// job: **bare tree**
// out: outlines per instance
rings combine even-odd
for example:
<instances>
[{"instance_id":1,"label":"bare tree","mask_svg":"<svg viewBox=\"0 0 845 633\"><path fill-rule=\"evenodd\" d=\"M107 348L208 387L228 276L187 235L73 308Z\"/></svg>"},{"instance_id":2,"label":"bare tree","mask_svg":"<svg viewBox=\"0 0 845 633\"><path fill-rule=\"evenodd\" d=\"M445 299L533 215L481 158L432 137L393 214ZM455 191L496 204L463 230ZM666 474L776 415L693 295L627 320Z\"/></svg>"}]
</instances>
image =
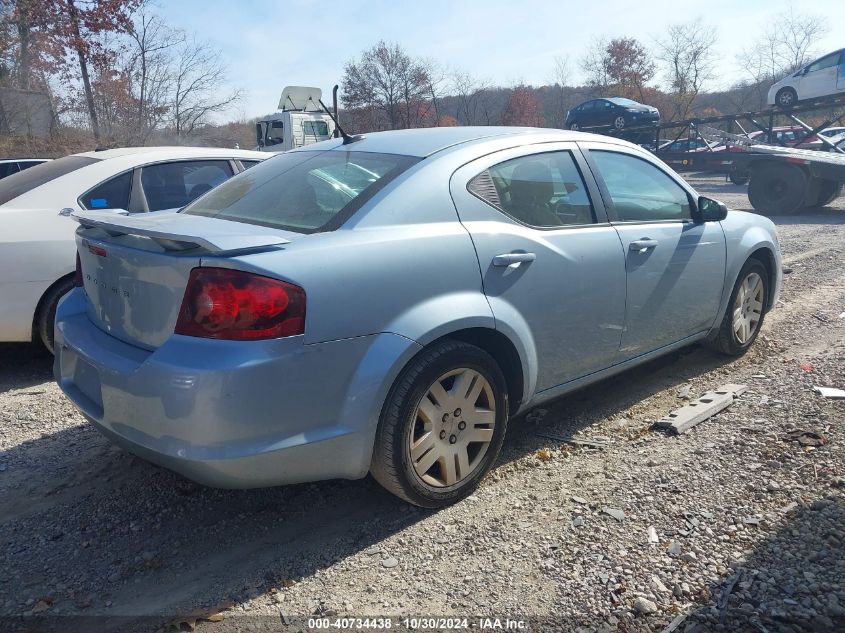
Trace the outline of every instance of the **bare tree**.
<instances>
[{"instance_id":1,"label":"bare tree","mask_svg":"<svg viewBox=\"0 0 845 633\"><path fill-rule=\"evenodd\" d=\"M656 58L661 62L674 108L673 119L685 119L689 114L693 101L708 81L713 78L715 48L717 41L715 28L703 24L700 18L687 23L670 25L666 30L664 36L656 40L657 50Z\"/></svg>"},{"instance_id":2,"label":"bare tree","mask_svg":"<svg viewBox=\"0 0 845 633\"><path fill-rule=\"evenodd\" d=\"M182 43L179 47L174 65L169 113L171 126L179 139L191 134L200 126L206 123L210 115L224 111L241 99L241 91L235 90L220 94L220 86L226 83L226 68L221 59L220 53L209 44L203 43L192 38Z\"/></svg>"},{"instance_id":3,"label":"bare tree","mask_svg":"<svg viewBox=\"0 0 845 633\"><path fill-rule=\"evenodd\" d=\"M484 94L489 87L489 83L484 80L480 80L467 72L455 69L451 74L451 91L457 100L457 119L461 125L478 125L485 121L482 112L482 103L484 99Z\"/></svg>"},{"instance_id":4,"label":"bare tree","mask_svg":"<svg viewBox=\"0 0 845 633\"><path fill-rule=\"evenodd\" d=\"M820 16L808 14L796 14L791 6L788 11L784 12L773 18L757 40L739 54L738 61L745 70L751 82L756 88L760 105L764 102L769 85L781 77L800 68L814 57L816 42L827 33L828 28Z\"/></svg>"},{"instance_id":5,"label":"bare tree","mask_svg":"<svg viewBox=\"0 0 845 633\"><path fill-rule=\"evenodd\" d=\"M571 65L569 55L557 56L554 59L553 75L550 82L553 88L554 101L554 110L552 118L552 122L553 126L561 129L564 125L567 111L571 105L571 100L569 84L571 73Z\"/></svg>"},{"instance_id":6,"label":"bare tree","mask_svg":"<svg viewBox=\"0 0 845 633\"><path fill-rule=\"evenodd\" d=\"M607 51L610 42L604 38L595 38L588 47L586 52L580 61L581 67L586 76L586 81L589 87L600 96L607 95L612 82L608 74Z\"/></svg>"},{"instance_id":7,"label":"bare tree","mask_svg":"<svg viewBox=\"0 0 845 633\"><path fill-rule=\"evenodd\" d=\"M140 10L128 35L131 41L131 46L124 65L131 82L130 88L135 98L136 114L134 124L134 130L138 142L144 143L164 120L168 109L168 95L170 91L173 75L171 68L171 55L174 49L187 41L184 32L169 27L161 17L152 13L145 7Z\"/></svg>"},{"instance_id":8,"label":"bare tree","mask_svg":"<svg viewBox=\"0 0 845 633\"><path fill-rule=\"evenodd\" d=\"M432 88L430 72L423 61L411 58L397 43L390 44L380 41L377 45L363 53L357 61L351 61L346 64L342 83L343 103L346 108L365 110L383 115L388 129L417 126L426 113Z\"/></svg>"}]
</instances>

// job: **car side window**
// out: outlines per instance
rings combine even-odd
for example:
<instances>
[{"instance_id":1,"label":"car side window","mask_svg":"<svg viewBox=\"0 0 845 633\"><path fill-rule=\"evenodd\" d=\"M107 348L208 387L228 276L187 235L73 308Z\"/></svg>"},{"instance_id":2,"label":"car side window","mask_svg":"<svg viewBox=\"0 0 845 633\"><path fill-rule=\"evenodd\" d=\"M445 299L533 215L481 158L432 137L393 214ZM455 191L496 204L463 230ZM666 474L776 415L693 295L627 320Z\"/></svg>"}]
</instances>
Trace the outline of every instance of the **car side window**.
<instances>
[{"instance_id":1,"label":"car side window","mask_svg":"<svg viewBox=\"0 0 845 633\"><path fill-rule=\"evenodd\" d=\"M667 174L646 160L627 154L617 152L600 150L591 150L591 155L607 188L619 222L641 222L675 220L688 220L692 218L690 199L686 191Z\"/></svg>"},{"instance_id":2,"label":"car side window","mask_svg":"<svg viewBox=\"0 0 845 633\"><path fill-rule=\"evenodd\" d=\"M80 198L80 204L87 210L103 209L119 209L128 210L132 180L132 169L112 178L91 189Z\"/></svg>"},{"instance_id":3,"label":"car side window","mask_svg":"<svg viewBox=\"0 0 845 633\"><path fill-rule=\"evenodd\" d=\"M591 224L595 222L595 216L583 179L572 154L568 150L530 155L509 160L489 168L471 180L467 187L470 192L517 221L535 227L546 228L559 226Z\"/></svg>"},{"instance_id":4,"label":"car side window","mask_svg":"<svg viewBox=\"0 0 845 633\"><path fill-rule=\"evenodd\" d=\"M248 169L262 162L257 160L252 160L240 159L240 162L244 170Z\"/></svg>"},{"instance_id":5,"label":"car side window","mask_svg":"<svg viewBox=\"0 0 845 633\"><path fill-rule=\"evenodd\" d=\"M150 212L155 211L182 207L233 176L229 162L224 160L209 161L181 161L151 165L142 168L141 182Z\"/></svg>"},{"instance_id":6,"label":"car side window","mask_svg":"<svg viewBox=\"0 0 845 633\"><path fill-rule=\"evenodd\" d=\"M838 65L840 53L834 53L818 60L808 67L808 73L814 72L828 68L833 67Z\"/></svg>"}]
</instances>

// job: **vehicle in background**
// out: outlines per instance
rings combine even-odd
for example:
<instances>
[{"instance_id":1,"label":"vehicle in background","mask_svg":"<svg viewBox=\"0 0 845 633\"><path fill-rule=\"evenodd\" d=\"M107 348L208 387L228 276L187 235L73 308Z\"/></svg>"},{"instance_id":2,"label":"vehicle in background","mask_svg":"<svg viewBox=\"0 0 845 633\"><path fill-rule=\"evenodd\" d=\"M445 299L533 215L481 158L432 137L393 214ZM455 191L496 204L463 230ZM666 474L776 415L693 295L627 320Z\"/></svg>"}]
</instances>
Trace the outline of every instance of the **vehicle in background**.
<instances>
[{"instance_id":1,"label":"vehicle in background","mask_svg":"<svg viewBox=\"0 0 845 633\"><path fill-rule=\"evenodd\" d=\"M688 152L711 151L719 151L724 149L723 145L706 141L699 137L693 138L679 139L661 144L658 150L660 152Z\"/></svg>"},{"instance_id":2,"label":"vehicle in background","mask_svg":"<svg viewBox=\"0 0 845 633\"><path fill-rule=\"evenodd\" d=\"M108 438L140 456L210 486L245 488L372 474L387 489L411 503L431 508L452 503L470 494L496 461L511 415L700 340L729 355L742 355L753 343L780 290L781 258L774 223L760 216L731 210L698 192L653 155L627 142L605 136L541 129L482 127L444 127L376 133L288 151L230 180L177 213L135 219L91 211L77 213L78 284L60 305L56 320L56 380L69 399Z\"/></svg>"},{"instance_id":3,"label":"vehicle in background","mask_svg":"<svg viewBox=\"0 0 845 633\"><path fill-rule=\"evenodd\" d=\"M68 216L75 211L89 209L113 209L136 214L182 207L245 168L268 158L267 154L244 150L183 147L147 147L117 149L76 154L39 165L0 180L0 338L1 342L22 342L40 339L52 351L53 319L57 302L73 285L76 223Z\"/></svg>"},{"instance_id":4,"label":"vehicle in background","mask_svg":"<svg viewBox=\"0 0 845 633\"><path fill-rule=\"evenodd\" d=\"M789 108L801 101L830 96L845 92L845 48L817 59L771 86L768 93L767 100L767 105L774 105L784 108Z\"/></svg>"},{"instance_id":5,"label":"vehicle in background","mask_svg":"<svg viewBox=\"0 0 845 633\"><path fill-rule=\"evenodd\" d=\"M18 173L27 169L51 160L52 159L30 159L19 158L15 159L0 159L0 179L2 179L13 174Z\"/></svg>"},{"instance_id":6,"label":"vehicle in background","mask_svg":"<svg viewBox=\"0 0 845 633\"><path fill-rule=\"evenodd\" d=\"M589 100L568 111L565 121L565 127L571 130L595 130L608 128L619 131L633 126L656 125L660 122L660 114L656 108L622 97L613 97Z\"/></svg>"},{"instance_id":7,"label":"vehicle in background","mask_svg":"<svg viewBox=\"0 0 845 633\"><path fill-rule=\"evenodd\" d=\"M280 111L269 117L256 123L257 150L271 152L282 152L330 139L334 136L335 124L331 117L320 105L322 90L314 87L289 86L284 88L278 106Z\"/></svg>"},{"instance_id":8,"label":"vehicle in background","mask_svg":"<svg viewBox=\"0 0 845 633\"><path fill-rule=\"evenodd\" d=\"M823 135L829 138L836 137L841 136L839 135L845 134L845 127L829 127L819 132L819 134Z\"/></svg>"}]
</instances>

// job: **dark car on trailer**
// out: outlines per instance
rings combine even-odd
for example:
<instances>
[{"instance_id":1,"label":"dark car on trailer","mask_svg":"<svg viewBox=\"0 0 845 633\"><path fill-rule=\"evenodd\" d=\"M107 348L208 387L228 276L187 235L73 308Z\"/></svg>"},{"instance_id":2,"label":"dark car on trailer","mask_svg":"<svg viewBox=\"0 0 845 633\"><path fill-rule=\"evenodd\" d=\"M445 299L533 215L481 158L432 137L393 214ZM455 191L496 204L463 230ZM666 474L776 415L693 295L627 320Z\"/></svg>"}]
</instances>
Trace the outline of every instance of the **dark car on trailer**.
<instances>
[{"instance_id":1,"label":"dark car on trailer","mask_svg":"<svg viewBox=\"0 0 845 633\"><path fill-rule=\"evenodd\" d=\"M589 100L570 110L567 114L565 125L568 129L575 130L589 129L594 130L607 128L617 130L623 130L629 127L648 125L657 125L660 120L660 114L656 108L622 97L609 97Z\"/></svg>"}]
</instances>

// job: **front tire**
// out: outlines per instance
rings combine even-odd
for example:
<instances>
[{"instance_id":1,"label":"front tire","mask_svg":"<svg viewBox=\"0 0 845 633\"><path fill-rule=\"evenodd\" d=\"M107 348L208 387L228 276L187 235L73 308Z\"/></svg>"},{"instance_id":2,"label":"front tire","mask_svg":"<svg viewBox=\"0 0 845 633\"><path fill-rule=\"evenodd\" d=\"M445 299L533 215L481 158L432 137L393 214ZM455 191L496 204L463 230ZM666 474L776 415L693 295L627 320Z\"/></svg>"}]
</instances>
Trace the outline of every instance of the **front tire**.
<instances>
[{"instance_id":1,"label":"front tire","mask_svg":"<svg viewBox=\"0 0 845 633\"><path fill-rule=\"evenodd\" d=\"M581 126L577 123L574 122L569 125L569 129L572 131L579 131L581 130Z\"/></svg>"},{"instance_id":2,"label":"front tire","mask_svg":"<svg viewBox=\"0 0 845 633\"><path fill-rule=\"evenodd\" d=\"M495 360L484 350L461 341L444 340L425 349L414 358L396 380L386 400L377 431L370 471L374 478L389 491L412 504L430 509L451 504L470 494L494 464L502 445L508 421L508 397L505 379Z\"/></svg>"},{"instance_id":3,"label":"front tire","mask_svg":"<svg viewBox=\"0 0 845 633\"><path fill-rule=\"evenodd\" d=\"M763 325L769 294L768 272L763 264L756 258L750 258L741 270L736 281L723 319L718 329L707 339L706 344L717 352L732 356L741 356L747 351L756 339Z\"/></svg>"},{"instance_id":4,"label":"front tire","mask_svg":"<svg viewBox=\"0 0 845 633\"><path fill-rule=\"evenodd\" d=\"M66 278L58 281L50 288L41 299L35 321L36 330L41 341L50 353L54 353L54 326L57 307L58 303L64 295L68 293L74 286L72 278Z\"/></svg>"},{"instance_id":5,"label":"front tire","mask_svg":"<svg viewBox=\"0 0 845 633\"><path fill-rule=\"evenodd\" d=\"M796 91L790 87L785 87L778 91L775 98L776 105L782 108L791 108L797 103L798 99Z\"/></svg>"}]
</instances>

